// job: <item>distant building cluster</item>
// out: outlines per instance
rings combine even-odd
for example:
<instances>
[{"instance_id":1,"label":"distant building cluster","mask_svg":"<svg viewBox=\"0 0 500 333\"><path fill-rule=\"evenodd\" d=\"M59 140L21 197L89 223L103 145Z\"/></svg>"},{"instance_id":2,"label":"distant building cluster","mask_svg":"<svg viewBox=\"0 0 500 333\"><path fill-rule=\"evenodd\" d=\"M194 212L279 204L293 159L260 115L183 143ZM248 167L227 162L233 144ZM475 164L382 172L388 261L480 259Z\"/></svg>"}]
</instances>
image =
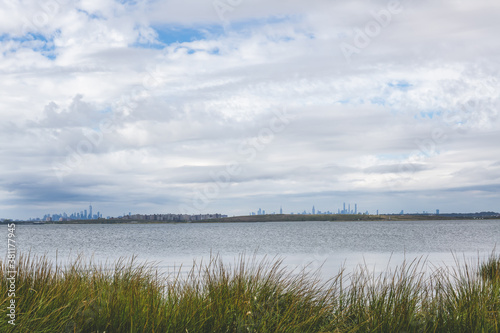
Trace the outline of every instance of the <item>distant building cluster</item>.
<instances>
[{"instance_id":1,"label":"distant building cluster","mask_svg":"<svg viewBox=\"0 0 500 333\"><path fill-rule=\"evenodd\" d=\"M148 215L142 214L132 214L128 213L130 214L119 218L130 220L141 221L163 221L180 222L199 221L206 220L223 218L228 217L227 215L217 214L200 214L196 215L178 214L152 214Z\"/></svg>"},{"instance_id":2,"label":"distant building cluster","mask_svg":"<svg viewBox=\"0 0 500 333\"><path fill-rule=\"evenodd\" d=\"M120 219L142 221L162 221L183 222L207 220L227 217L227 215L217 214L200 214L196 215L178 214L133 214L129 212L128 214L124 214L115 218L107 215L106 219ZM92 205L89 205L89 209L82 210L82 211L73 213L69 215L67 213L57 214L47 214L42 217L44 218L31 218L27 221L39 222L61 221L82 220L91 220L104 219L100 211L93 214Z\"/></svg>"},{"instance_id":3,"label":"distant building cluster","mask_svg":"<svg viewBox=\"0 0 500 333\"><path fill-rule=\"evenodd\" d=\"M178 222L183 222L200 221L225 218L229 215L217 214L199 214L195 215L181 214L132 214L130 211L127 215L125 212L122 216L114 217L107 216L105 220L121 220L140 221ZM31 218L27 221L42 223L46 222L88 220L93 220L104 219L100 212L93 213L93 208L91 203L88 208L80 211L69 214L65 213L59 214L47 214L42 217ZM358 204L343 203L342 207L336 210L337 212L319 210L313 205L310 211L284 213L281 206L278 214L316 215L329 214L327 215L338 214L358 214L369 215L368 211L364 212L358 211ZM476 219L477 218L485 218L500 217L500 213L492 212L468 213L443 213L437 208L434 213L426 211L413 213L410 215L438 215L444 217L456 217ZM250 215L273 215L277 212L266 212L266 210L259 208L257 212L250 212ZM405 211L401 210L399 215L404 215ZM379 215L379 211L376 209L376 215ZM7 219L0 219L2 222ZM390 215L397 215L395 214L387 214Z\"/></svg>"},{"instance_id":4,"label":"distant building cluster","mask_svg":"<svg viewBox=\"0 0 500 333\"><path fill-rule=\"evenodd\" d=\"M348 206L346 210L346 204L344 201L343 205L343 209L342 210L338 209L338 214L356 214L358 213L357 209L357 205L355 202L354 206L354 210L351 210L351 206L349 202Z\"/></svg>"},{"instance_id":5,"label":"distant building cluster","mask_svg":"<svg viewBox=\"0 0 500 333\"><path fill-rule=\"evenodd\" d=\"M93 214L93 209L92 205L89 205L89 210L85 209L79 212L75 212L70 214L69 215L65 212L61 214L47 214L40 218L41 217L34 218L30 218L29 221L59 221L82 220L91 220L103 218L102 214L99 211Z\"/></svg>"},{"instance_id":6,"label":"distant building cluster","mask_svg":"<svg viewBox=\"0 0 500 333\"><path fill-rule=\"evenodd\" d=\"M358 207L356 202L354 205L354 209L351 209L351 204L343 203L343 208L337 210L337 213L328 210L326 211L317 210L313 204L311 211L305 211L294 213L296 212L291 212L292 215L296 214L301 215L320 215L329 214L327 215L336 214L364 214L369 215L368 211L364 212L365 213L358 212ZM258 215L277 214L274 212L270 213L266 213L266 211L259 208L257 212L250 212L249 216L250 215ZM284 208L280 207L279 214L283 214L283 209ZM378 209L377 214L378 216Z\"/></svg>"},{"instance_id":7,"label":"distant building cluster","mask_svg":"<svg viewBox=\"0 0 500 333\"><path fill-rule=\"evenodd\" d=\"M405 213L404 209L397 214L387 213L383 215L416 215L435 216L455 218L468 218L472 219L493 218L500 218L500 213L496 212L487 212L465 213L442 213L439 208L433 212L425 211L412 213ZM350 204L343 203L342 208L339 208L336 213L334 212L317 210L313 204L311 211L305 211L299 212L293 212L287 213L293 215L321 215L326 214L330 215L339 214L354 214L371 215L368 211L363 212L359 211L357 203L354 204L352 209ZM266 210L259 208L257 212L250 212L249 216L250 215L272 215L276 214L275 212L267 213L266 214ZM283 212L283 208L281 206L278 214L288 214ZM379 210L376 210L376 215L379 215Z\"/></svg>"}]
</instances>

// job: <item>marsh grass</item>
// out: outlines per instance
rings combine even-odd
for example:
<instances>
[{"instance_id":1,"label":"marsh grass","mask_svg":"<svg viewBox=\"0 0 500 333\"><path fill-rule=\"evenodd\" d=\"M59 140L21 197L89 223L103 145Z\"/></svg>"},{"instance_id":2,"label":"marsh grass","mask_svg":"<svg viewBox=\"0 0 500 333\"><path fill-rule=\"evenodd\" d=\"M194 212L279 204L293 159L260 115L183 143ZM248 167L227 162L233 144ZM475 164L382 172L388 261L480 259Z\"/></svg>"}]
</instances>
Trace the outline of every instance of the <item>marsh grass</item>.
<instances>
[{"instance_id":1,"label":"marsh grass","mask_svg":"<svg viewBox=\"0 0 500 333\"><path fill-rule=\"evenodd\" d=\"M493 255L484 263L458 263L453 267L430 267L427 261L422 258L404 263L381 274L375 274L365 265L348 274L343 270L326 282L316 271L288 271L279 258L258 260L254 257L242 256L231 265L224 264L218 256L212 256L207 263L195 263L188 274L157 275L154 264L136 264L135 259L118 261L111 265L99 265L80 257L64 267L55 265L44 256L21 255L17 266L16 289L16 326L8 325L7 308L8 303L5 262L0 262L0 277L3 282L0 289L0 332L258 332L498 332L500 328L500 280L498 276L499 257Z\"/></svg>"},{"instance_id":2,"label":"marsh grass","mask_svg":"<svg viewBox=\"0 0 500 333\"><path fill-rule=\"evenodd\" d=\"M500 255L496 255L493 253L488 259L487 261L483 263L480 267L480 274L482 278L494 281L495 279L496 281L500 280Z\"/></svg>"}]
</instances>

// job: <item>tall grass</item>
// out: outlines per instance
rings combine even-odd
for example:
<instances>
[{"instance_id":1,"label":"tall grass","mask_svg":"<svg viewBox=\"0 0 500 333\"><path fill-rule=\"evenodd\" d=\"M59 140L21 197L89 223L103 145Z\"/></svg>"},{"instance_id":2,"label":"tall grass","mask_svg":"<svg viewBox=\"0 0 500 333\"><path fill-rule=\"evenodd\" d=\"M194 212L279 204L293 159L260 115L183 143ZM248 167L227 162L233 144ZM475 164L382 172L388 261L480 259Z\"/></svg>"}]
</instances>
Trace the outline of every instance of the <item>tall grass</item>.
<instances>
[{"instance_id":1,"label":"tall grass","mask_svg":"<svg viewBox=\"0 0 500 333\"><path fill-rule=\"evenodd\" d=\"M8 301L6 277L7 268L4 262L0 262L0 332L235 332L498 332L500 328L500 281L498 273L500 257L492 255L485 263L457 263L455 267L430 268L425 259L417 259L380 274L374 274L365 265L348 274L343 270L326 282L315 272L306 271L292 272L286 269L280 259L264 260L242 256L230 267L215 256L206 263L195 264L189 273L166 276L158 275L153 265L135 263L134 259L118 261L112 265L100 265L78 258L69 265L58 267L45 257L21 256L17 267L16 288L16 326L8 325L7 308Z\"/></svg>"},{"instance_id":2,"label":"tall grass","mask_svg":"<svg viewBox=\"0 0 500 333\"><path fill-rule=\"evenodd\" d=\"M500 280L500 255L495 255L493 252L492 254L485 263L483 263L480 267L480 274L484 279L495 280Z\"/></svg>"}]
</instances>

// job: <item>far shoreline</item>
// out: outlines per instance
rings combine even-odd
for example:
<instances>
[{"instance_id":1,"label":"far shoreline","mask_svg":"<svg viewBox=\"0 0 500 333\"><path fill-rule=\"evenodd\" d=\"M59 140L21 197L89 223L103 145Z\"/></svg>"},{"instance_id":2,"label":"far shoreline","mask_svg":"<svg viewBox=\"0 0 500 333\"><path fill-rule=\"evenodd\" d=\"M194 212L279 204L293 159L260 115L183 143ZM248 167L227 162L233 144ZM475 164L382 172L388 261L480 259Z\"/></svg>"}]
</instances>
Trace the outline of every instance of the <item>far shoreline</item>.
<instances>
[{"instance_id":1,"label":"far shoreline","mask_svg":"<svg viewBox=\"0 0 500 333\"><path fill-rule=\"evenodd\" d=\"M207 223L249 223L282 222L314 222L318 221L327 222L369 222L420 221L473 220L500 220L500 216L482 216L478 214L449 214L437 215L415 214L374 215L356 214L320 214L312 215L290 214L272 214L268 215L259 215L239 216L193 221L171 221L143 220L128 218L119 218L87 220L49 221L19 221L5 220L1 224L11 223L33 225L54 224L58 225L77 224L184 224Z\"/></svg>"}]
</instances>

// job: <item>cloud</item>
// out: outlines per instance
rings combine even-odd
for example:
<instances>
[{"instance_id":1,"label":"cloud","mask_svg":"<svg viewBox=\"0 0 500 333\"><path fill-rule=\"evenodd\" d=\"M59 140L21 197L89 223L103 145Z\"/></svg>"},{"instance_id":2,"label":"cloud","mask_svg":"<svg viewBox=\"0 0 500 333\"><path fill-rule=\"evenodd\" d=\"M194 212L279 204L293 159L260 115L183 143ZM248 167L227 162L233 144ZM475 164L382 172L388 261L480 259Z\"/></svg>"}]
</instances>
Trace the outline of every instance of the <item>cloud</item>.
<instances>
[{"instance_id":1,"label":"cloud","mask_svg":"<svg viewBox=\"0 0 500 333\"><path fill-rule=\"evenodd\" d=\"M72 209L96 200L109 211L104 215L118 215L135 207L142 212L177 212L183 204L196 212L193 202L204 198L203 211L217 210L231 214L244 214L258 206L269 205L268 210L290 201L295 207L316 205L332 210L348 199L371 211L430 210L429 204L452 210L497 210L495 191L471 190L493 188L500 182L498 171L498 145L499 67L496 59L500 46L497 38L499 5L492 1L461 2L401 1L401 7L391 12L389 2L287 1L236 1L221 14L211 1L128 2L106 1L81 1L77 3L56 0L48 3L8 2L0 14L0 112L1 168L0 198L5 217L27 217L47 213L46 209ZM236 163L241 171L223 178L232 163ZM350 45L358 50L347 57L341 46ZM279 113L287 114L286 121L275 119Z\"/></svg>"}]
</instances>

